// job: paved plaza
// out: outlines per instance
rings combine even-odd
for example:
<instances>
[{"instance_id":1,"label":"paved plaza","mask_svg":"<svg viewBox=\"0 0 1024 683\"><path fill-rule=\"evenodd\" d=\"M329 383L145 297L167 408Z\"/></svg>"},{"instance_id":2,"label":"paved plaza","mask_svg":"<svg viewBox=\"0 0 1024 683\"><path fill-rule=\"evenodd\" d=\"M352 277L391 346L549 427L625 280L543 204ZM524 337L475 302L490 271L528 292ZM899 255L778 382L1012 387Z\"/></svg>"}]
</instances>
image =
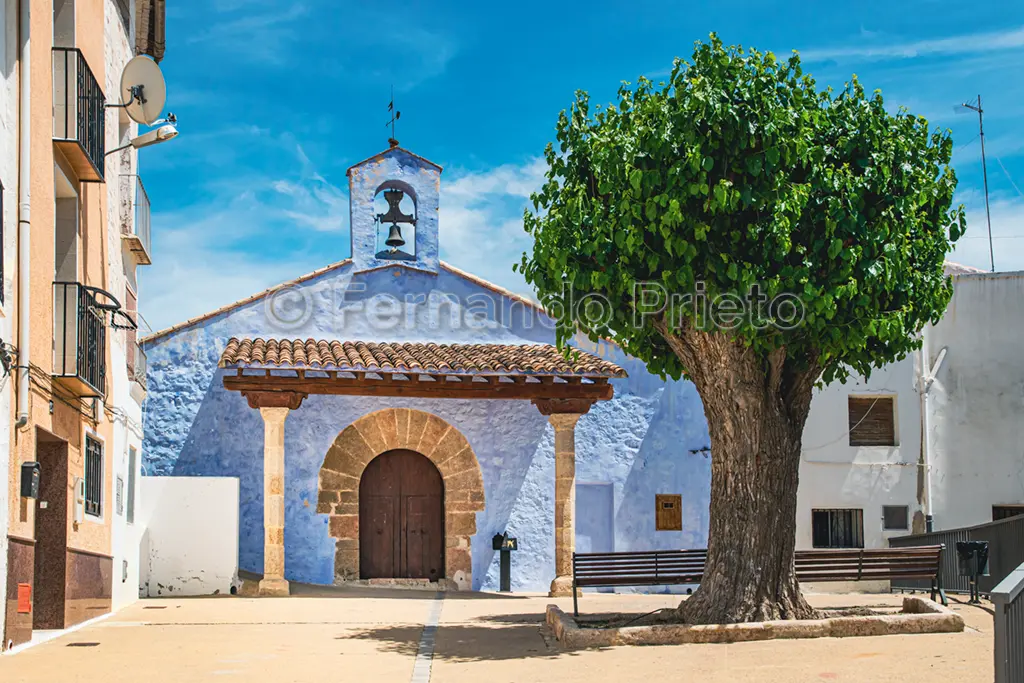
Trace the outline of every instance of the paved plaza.
<instances>
[{"instance_id":1,"label":"paved plaza","mask_svg":"<svg viewBox=\"0 0 1024 683\"><path fill-rule=\"evenodd\" d=\"M542 628L544 609L552 601L571 611L571 600L543 596L450 593L439 601L432 592L379 588L324 589L294 586L295 597L262 599L231 597L143 600L99 622L0 659L0 682L55 682L76 681L121 682L244 681L248 683L331 680L412 683L528 682L589 683L635 681L648 683L665 678L695 682L734 683L738 681L807 682L814 681L958 683L993 679L991 605L972 606L951 600L951 607L965 618L967 627L964 633L703 645L610 648L602 650L563 651ZM587 595L580 601L583 612L632 611L640 613L677 603L672 595ZM900 595L809 595L815 607L899 605Z\"/></svg>"}]
</instances>

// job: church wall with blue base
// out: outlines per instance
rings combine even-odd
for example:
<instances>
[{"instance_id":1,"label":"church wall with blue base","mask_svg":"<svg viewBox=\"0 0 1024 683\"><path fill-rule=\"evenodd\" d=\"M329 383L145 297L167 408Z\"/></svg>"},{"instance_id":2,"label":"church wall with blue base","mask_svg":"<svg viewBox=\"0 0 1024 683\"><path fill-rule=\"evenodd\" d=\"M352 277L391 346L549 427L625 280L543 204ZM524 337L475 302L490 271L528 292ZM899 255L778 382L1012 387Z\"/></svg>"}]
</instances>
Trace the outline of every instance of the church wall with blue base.
<instances>
[{"instance_id":1,"label":"church wall with blue base","mask_svg":"<svg viewBox=\"0 0 1024 683\"><path fill-rule=\"evenodd\" d=\"M144 454L146 475L230 476L240 478L240 568L261 573L263 564L263 421L240 394L225 390L217 363L230 337L296 338L453 343L554 343L553 324L537 309L433 260L425 263L360 264L357 258L147 341L148 367ZM362 416L385 407L408 407L436 414L462 432L475 452L482 471L486 498L472 542L474 589L494 590L498 582L498 559L490 538L505 531L519 539L519 550L513 554L512 588L521 591L546 591L554 575L554 449L552 428L530 401L311 396L287 418L285 433L285 576L293 581L330 585L334 579L334 540L328 535L328 516L316 513L318 473L330 444L344 428ZM707 426L696 389L689 381L662 381L610 343L584 347L626 368L629 378L613 380L614 399L596 404L578 423L576 435L577 511L577 550L638 550L703 547L707 541L710 473ZM683 531L655 531L655 494L682 494ZM417 173L419 160L397 154L389 159L388 173ZM436 251L419 250L432 260ZM363 173L360 182L373 189Z\"/></svg>"}]
</instances>

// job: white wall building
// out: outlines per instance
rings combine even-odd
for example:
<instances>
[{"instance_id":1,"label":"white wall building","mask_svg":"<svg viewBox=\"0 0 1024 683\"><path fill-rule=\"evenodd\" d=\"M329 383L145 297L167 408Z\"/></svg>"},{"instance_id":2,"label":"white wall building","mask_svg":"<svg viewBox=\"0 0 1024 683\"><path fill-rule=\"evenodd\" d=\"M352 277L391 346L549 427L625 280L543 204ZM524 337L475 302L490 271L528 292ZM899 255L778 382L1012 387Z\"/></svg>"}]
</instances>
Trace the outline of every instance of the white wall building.
<instances>
[{"instance_id":1,"label":"white wall building","mask_svg":"<svg viewBox=\"0 0 1024 683\"><path fill-rule=\"evenodd\" d=\"M948 350L930 395L933 512L936 530L982 523L1024 511L1024 342L1024 272L964 274L956 278L953 298L942 320L929 332L932 357L944 348Z\"/></svg>"},{"instance_id":2,"label":"white wall building","mask_svg":"<svg viewBox=\"0 0 1024 683\"><path fill-rule=\"evenodd\" d=\"M873 372L870 379L857 378L822 389L814 399L804 435L798 499L797 547L887 547L887 538L925 531L930 513L934 531L983 523L1024 510L1024 423L1018 418L1024 411L1024 365L1019 352L1024 324L1024 273L992 273L955 268L953 297L940 324L925 328L922 350ZM927 410L923 413L921 391L932 371L936 374L927 392Z\"/></svg>"},{"instance_id":3,"label":"white wall building","mask_svg":"<svg viewBox=\"0 0 1024 683\"><path fill-rule=\"evenodd\" d=\"M109 462L112 469L115 514L111 530L111 553L113 557L112 609L116 610L139 598L140 546L143 528L135 521L140 490L142 441L142 403L145 397L145 362L137 343L140 333L121 329L110 335L112 392L107 401L114 427ZM138 152L131 147L107 157L107 221L109 290L140 325L145 326L137 314L138 286L137 267L150 263L149 202L140 180ZM127 12L127 26L117 3L108 0L105 4L104 18L106 74L105 92L120 98L120 80L124 67L135 54L138 10ZM139 126L130 119L124 109L116 109L116 125L107 125L106 150L112 150L127 145L139 132Z\"/></svg>"}]
</instances>

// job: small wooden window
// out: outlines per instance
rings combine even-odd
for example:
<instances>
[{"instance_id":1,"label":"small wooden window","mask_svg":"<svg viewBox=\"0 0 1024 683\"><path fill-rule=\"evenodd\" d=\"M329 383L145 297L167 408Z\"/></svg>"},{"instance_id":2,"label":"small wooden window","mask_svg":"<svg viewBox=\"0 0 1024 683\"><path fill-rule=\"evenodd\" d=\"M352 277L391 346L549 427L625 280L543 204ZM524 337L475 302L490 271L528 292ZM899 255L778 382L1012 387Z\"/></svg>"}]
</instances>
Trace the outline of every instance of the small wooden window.
<instances>
[{"instance_id":1,"label":"small wooden window","mask_svg":"<svg viewBox=\"0 0 1024 683\"><path fill-rule=\"evenodd\" d=\"M849 396L848 401L849 431L849 446L897 446L895 431L895 417L893 396Z\"/></svg>"},{"instance_id":2,"label":"small wooden window","mask_svg":"<svg viewBox=\"0 0 1024 683\"><path fill-rule=\"evenodd\" d=\"M123 494L124 482L122 477L119 474L116 479L116 488L115 497L116 511L119 516L124 514Z\"/></svg>"},{"instance_id":3,"label":"small wooden window","mask_svg":"<svg viewBox=\"0 0 1024 683\"><path fill-rule=\"evenodd\" d=\"M864 548L863 515L863 509L814 509L812 513L812 545L816 548Z\"/></svg>"},{"instance_id":4,"label":"small wooden window","mask_svg":"<svg viewBox=\"0 0 1024 683\"><path fill-rule=\"evenodd\" d=\"M883 506L883 530L907 530L909 527L909 506Z\"/></svg>"},{"instance_id":5,"label":"small wooden window","mask_svg":"<svg viewBox=\"0 0 1024 683\"><path fill-rule=\"evenodd\" d=\"M682 496L679 494L656 494L656 530L661 531L682 531Z\"/></svg>"},{"instance_id":6,"label":"small wooden window","mask_svg":"<svg viewBox=\"0 0 1024 683\"><path fill-rule=\"evenodd\" d=\"M994 505L992 508L992 517L993 521L997 521L1020 515L1024 515L1024 505Z\"/></svg>"}]
</instances>

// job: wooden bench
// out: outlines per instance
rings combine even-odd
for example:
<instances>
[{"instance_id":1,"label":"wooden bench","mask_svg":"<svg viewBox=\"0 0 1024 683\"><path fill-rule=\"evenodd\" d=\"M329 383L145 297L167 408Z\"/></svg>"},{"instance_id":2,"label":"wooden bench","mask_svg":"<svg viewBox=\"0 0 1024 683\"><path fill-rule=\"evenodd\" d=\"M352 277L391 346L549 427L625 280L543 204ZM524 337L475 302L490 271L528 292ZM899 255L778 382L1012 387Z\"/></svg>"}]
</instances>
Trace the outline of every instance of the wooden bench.
<instances>
[{"instance_id":1,"label":"wooden bench","mask_svg":"<svg viewBox=\"0 0 1024 683\"><path fill-rule=\"evenodd\" d=\"M890 580L908 578L930 578L932 582L931 600L938 595L944 605L948 604L941 581L942 545L903 548L869 549L822 549L797 551L795 558L797 579L802 583L840 581ZM635 552L595 553L573 553L573 582L574 614L578 615L577 588L597 587L698 584L702 581L707 553L705 549Z\"/></svg>"}]
</instances>

